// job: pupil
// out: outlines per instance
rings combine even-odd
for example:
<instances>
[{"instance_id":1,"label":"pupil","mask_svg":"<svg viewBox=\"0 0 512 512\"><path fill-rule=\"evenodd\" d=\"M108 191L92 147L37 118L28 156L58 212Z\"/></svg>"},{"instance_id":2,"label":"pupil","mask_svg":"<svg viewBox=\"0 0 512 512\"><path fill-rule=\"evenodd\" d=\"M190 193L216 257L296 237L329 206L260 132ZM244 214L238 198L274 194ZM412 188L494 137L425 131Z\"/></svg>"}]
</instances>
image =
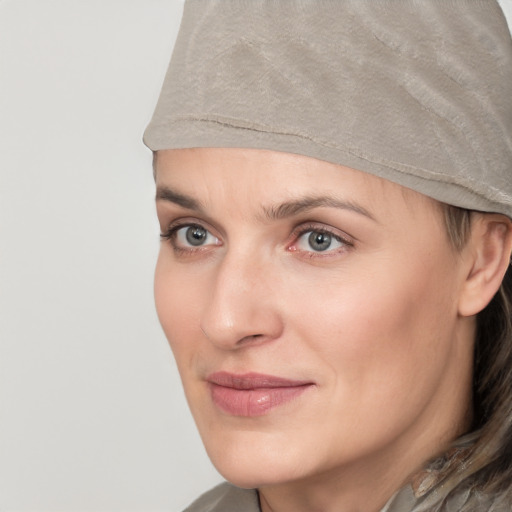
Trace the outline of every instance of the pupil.
<instances>
[{"instance_id":1,"label":"pupil","mask_svg":"<svg viewBox=\"0 0 512 512\"><path fill-rule=\"evenodd\" d=\"M308 240L311 247L313 249L316 251L324 251L330 247L331 243L331 235L324 233L316 232L312 232L309 236Z\"/></svg>"},{"instance_id":2,"label":"pupil","mask_svg":"<svg viewBox=\"0 0 512 512\"><path fill-rule=\"evenodd\" d=\"M193 227L189 227L186 232L186 237L187 241L190 245L197 246L201 245L205 240L207 236L207 232L204 228L197 226Z\"/></svg>"}]
</instances>

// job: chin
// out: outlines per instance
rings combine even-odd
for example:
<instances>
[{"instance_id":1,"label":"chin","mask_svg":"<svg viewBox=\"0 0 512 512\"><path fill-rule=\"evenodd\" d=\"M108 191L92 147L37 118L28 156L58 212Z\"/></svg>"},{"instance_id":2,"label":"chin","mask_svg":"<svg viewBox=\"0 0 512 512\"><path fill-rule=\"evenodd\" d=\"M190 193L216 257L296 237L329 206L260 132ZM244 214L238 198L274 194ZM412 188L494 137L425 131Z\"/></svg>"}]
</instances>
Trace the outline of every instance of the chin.
<instances>
[{"instance_id":1,"label":"chin","mask_svg":"<svg viewBox=\"0 0 512 512\"><path fill-rule=\"evenodd\" d=\"M307 476L308 468L303 462L309 458L303 456L289 436L276 432L272 433L266 432L246 431L231 432L227 431L216 436L209 433L205 446L210 459L217 470L226 480L241 488L257 488L279 484L301 479Z\"/></svg>"},{"instance_id":2,"label":"chin","mask_svg":"<svg viewBox=\"0 0 512 512\"><path fill-rule=\"evenodd\" d=\"M211 460L218 471L227 481L240 488L252 489L281 484L295 480L300 477L294 475L290 468L275 466L275 461L253 460L243 460L240 456L237 459L230 461L223 460L219 461Z\"/></svg>"}]
</instances>

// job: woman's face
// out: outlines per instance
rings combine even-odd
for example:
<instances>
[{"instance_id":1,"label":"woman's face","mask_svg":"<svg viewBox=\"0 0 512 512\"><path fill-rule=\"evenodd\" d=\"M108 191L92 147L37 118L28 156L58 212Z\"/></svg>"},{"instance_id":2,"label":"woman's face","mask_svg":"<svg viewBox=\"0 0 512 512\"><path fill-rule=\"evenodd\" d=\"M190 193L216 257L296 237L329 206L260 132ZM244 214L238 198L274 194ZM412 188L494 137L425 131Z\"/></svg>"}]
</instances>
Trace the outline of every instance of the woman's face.
<instances>
[{"instance_id":1,"label":"woman's face","mask_svg":"<svg viewBox=\"0 0 512 512\"><path fill-rule=\"evenodd\" d=\"M347 471L367 476L390 467L414 469L464 429L469 403L473 323L458 315L458 299L465 276L457 254L448 241L439 204L415 192L365 173L306 157L268 151L239 149L191 149L159 152L157 170L157 210L163 238L155 276L155 295L159 317L176 359L190 407L211 460L227 479L242 487L260 487Z\"/></svg>"}]
</instances>

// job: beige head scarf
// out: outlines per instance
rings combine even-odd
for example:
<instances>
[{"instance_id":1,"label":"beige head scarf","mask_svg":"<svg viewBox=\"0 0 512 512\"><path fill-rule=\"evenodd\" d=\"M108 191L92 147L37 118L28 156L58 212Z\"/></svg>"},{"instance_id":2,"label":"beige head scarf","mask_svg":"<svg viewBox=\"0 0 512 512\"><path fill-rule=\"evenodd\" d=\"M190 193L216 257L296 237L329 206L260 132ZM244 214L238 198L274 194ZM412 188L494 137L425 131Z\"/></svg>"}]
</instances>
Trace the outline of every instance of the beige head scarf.
<instances>
[{"instance_id":1,"label":"beige head scarf","mask_svg":"<svg viewBox=\"0 0 512 512\"><path fill-rule=\"evenodd\" d=\"M301 154L358 169L382 177L449 204L477 210L499 212L512 217L512 42L502 10L494 0L187 0L175 49L154 116L143 139L151 150L194 147L240 147L269 149Z\"/></svg>"}]
</instances>

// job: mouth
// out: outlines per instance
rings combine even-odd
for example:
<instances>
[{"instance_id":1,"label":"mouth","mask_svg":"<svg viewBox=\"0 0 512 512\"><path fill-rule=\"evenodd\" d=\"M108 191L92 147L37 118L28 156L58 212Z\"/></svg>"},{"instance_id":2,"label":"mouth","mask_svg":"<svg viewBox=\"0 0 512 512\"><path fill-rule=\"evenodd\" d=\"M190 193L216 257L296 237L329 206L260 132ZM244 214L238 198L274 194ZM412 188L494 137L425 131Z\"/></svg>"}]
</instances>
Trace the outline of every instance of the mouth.
<instances>
[{"instance_id":1,"label":"mouth","mask_svg":"<svg viewBox=\"0 0 512 512\"><path fill-rule=\"evenodd\" d=\"M292 380L274 376L255 373L250 373L238 375L225 372L217 372L210 375L206 379L209 384L212 400L217 407L229 415L248 417L261 416L273 409L289 402L296 398L314 385L311 381Z\"/></svg>"}]
</instances>

